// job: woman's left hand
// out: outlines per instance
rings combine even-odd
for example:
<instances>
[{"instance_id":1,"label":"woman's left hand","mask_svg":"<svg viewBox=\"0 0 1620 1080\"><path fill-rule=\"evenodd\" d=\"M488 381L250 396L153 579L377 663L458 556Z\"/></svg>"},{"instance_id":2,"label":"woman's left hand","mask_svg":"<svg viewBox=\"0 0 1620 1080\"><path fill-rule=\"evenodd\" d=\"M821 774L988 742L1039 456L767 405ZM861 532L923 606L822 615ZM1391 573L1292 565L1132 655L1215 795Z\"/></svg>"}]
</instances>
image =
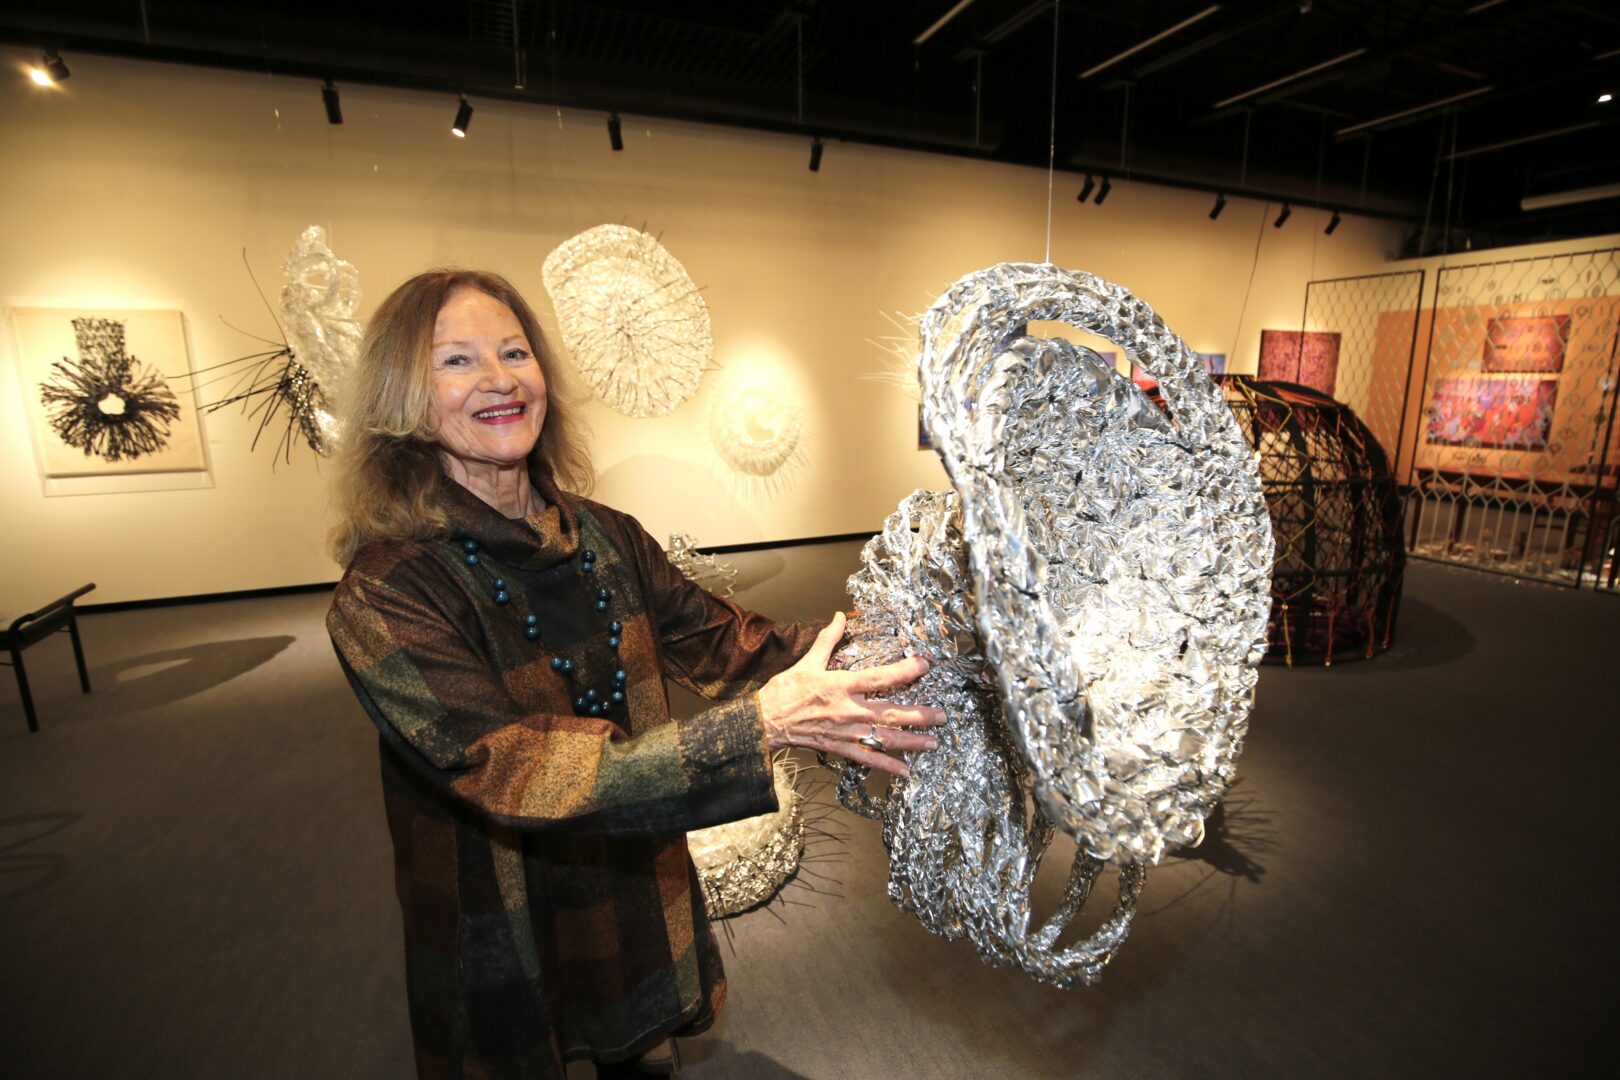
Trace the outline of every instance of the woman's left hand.
<instances>
[{"instance_id":1,"label":"woman's left hand","mask_svg":"<svg viewBox=\"0 0 1620 1080\"><path fill-rule=\"evenodd\" d=\"M768 745L772 748L799 746L839 755L861 765L901 776L910 775L907 766L892 752L933 750L939 743L933 735L911 729L942 725L947 718L943 710L929 706L903 705L872 697L910 684L928 671L928 660L914 656L895 663L853 671L831 671L826 668L845 628L845 616L838 612L797 664L768 681L758 693Z\"/></svg>"}]
</instances>

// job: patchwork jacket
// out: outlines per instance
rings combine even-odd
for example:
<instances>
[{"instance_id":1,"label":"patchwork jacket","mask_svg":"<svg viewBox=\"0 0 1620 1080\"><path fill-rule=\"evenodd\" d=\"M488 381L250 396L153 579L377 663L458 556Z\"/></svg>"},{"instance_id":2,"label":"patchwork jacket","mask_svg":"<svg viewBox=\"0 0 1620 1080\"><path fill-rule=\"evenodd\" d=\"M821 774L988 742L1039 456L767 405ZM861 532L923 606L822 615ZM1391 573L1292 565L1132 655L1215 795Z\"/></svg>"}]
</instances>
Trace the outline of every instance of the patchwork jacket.
<instances>
[{"instance_id":1,"label":"patchwork jacket","mask_svg":"<svg viewBox=\"0 0 1620 1080\"><path fill-rule=\"evenodd\" d=\"M776 809L756 690L810 648L815 627L779 625L711 595L683 577L633 517L564 493L537 471L547 510L525 519L509 520L446 477L436 495L453 525L448 539L373 543L357 556L336 590L327 625L352 685L380 731L382 780L405 932L409 1007L420 1076L562 1077L567 1059L618 1060L638 1055L670 1034L695 1034L708 1026L725 997L723 972L683 833ZM687 721L671 722L664 678L723 704ZM610 699L617 668L624 670L623 701L607 719L578 714L574 704L588 686ZM552 658L573 660L573 672L557 671ZM477 565L468 561L467 538L477 541ZM597 611L598 589L609 593L607 612ZM493 598L499 577L508 602Z\"/></svg>"}]
</instances>

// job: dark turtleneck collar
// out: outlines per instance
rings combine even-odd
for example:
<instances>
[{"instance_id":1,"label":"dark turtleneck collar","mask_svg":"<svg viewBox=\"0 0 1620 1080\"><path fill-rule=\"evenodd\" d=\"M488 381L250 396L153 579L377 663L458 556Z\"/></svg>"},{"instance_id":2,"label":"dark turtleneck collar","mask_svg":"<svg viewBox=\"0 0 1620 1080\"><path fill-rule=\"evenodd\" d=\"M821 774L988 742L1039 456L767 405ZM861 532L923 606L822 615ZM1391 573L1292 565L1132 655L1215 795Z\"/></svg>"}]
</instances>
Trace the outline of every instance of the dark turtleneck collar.
<instances>
[{"instance_id":1,"label":"dark turtleneck collar","mask_svg":"<svg viewBox=\"0 0 1620 1080\"><path fill-rule=\"evenodd\" d=\"M523 518L508 518L448 476L440 474L437 498L449 517L452 536L456 540L474 538L494 561L511 568L537 571L546 569L572 558L579 551L580 543L576 508L570 498L558 489L548 465L531 459L529 472L535 489L547 504L544 510Z\"/></svg>"}]
</instances>

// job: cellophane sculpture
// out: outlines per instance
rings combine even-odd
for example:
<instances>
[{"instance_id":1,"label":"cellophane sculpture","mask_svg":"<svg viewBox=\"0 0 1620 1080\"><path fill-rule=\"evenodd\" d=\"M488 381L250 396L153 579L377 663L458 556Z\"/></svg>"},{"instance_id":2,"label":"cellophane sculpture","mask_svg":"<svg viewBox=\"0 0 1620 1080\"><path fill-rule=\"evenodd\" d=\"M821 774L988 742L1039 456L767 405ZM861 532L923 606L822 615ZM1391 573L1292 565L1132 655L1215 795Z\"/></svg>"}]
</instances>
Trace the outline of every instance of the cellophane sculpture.
<instances>
[{"instance_id":1,"label":"cellophane sculpture","mask_svg":"<svg viewBox=\"0 0 1620 1080\"><path fill-rule=\"evenodd\" d=\"M775 812L688 833L688 845L709 916L717 919L739 914L764 904L777 894L798 869L805 847L805 821L803 800L795 786L796 769L784 755L778 755L774 768L774 788L779 807Z\"/></svg>"},{"instance_id":2,"label":"cellophane sculpture","mask_svg":"<svg viewBox=\"0 0 1620 1080\"><path fill-rule=\"evenodd\" d=\"M686 577L718 596L729 598L733 595L738 572L735 567L724 563L714 556L699 552L695 538L687 534L677 532L670 535L666 554L671 564Z\"/></svg>"},{"instance_id":3,"label":"cellophane sculpture","mask_svg":"<svg viewBox=\"0 0 1620 1080\"><path fill-rule=\"evenodd\" d=\"M878 798L865 789L866 769L845 763L838 793L845 806L883 821L891 899L936 934L971 940L984 960L1062 987L1093 983L1125 940L1146 871L1172 851L1201 841L1204 821L1230 785L1247 726L1268 615L1272 537L1252 452L1199 359L1140 299L1100 278L1043 264L1003 264L965 276L922 318L919 366L925 422L954 490L909 495L866 548L850 586L856 614L836 661L851 668L890 662L909 652L930 657L930 672L896 699L938 705L950 716L935 752L906 755L912 773ZM1029 320L1061 321L1114 342L1159 381L1170 408L1167 416L1096 353L1065 341L1020 336ZM1057 828L1079 845L1057 910L1036 925L1030 903L1038 867ZM1098 931L1068 946L1058 942L1108 864L1119 868L1119 900Z\"/></svg>"},{"instance_id":4,"label":"cellophane sculpture","mask_svg":"<svg viewBox=\"0 0 1620 1080\"><path fill-rule=\"evenodd\" d=\"M575 366L598 397L609 407L632 417L645 418L666 415L693 395L712 360L713 344L709 313L702 294L682 265L650 234L627 226L604 224L579 233L550 252L543 265L543 282L553 301L561 336Z\"/></svg>"},{"instance_id":5,"label":"cellophane sculpture","mask_svg":"<svg viewBox=\"0 0 1620 1080\"><path fill-rule=\"evenodd\" d=\"M269 350L243 356L219 365L216 369L234 369L234 383L227 395L205 407L208 413L242 401L244 410L260 419L252 446L279 415L286 424L277 451L289 461L295 434L319 455L330 456L341 433L333 405L357 359L363 328L354 316L361 300L358 271L351 263L337 257L330 247L324 226L312 225L305 229L282 265L284 282L280 293L278 317L282 340Z\"/></svg>"},{"instance_id":6,"label":"cellophane sculpture","mask_svg":"<svg viewBox=\"0 0 1620 1080\"><path fill-rule=\"evenodd\" d=\"M1318 391L1299 385L1230 375L1222 382L1227 401L1255 452L1276 540L1267 662L1331 664L1335 659L1372 657L1390 647L1398 614L1405 566L1401 494L1385 449L1350 407Z\"/></svg>"},{"instance_id":7,"label":"cellophane sculpture","mask_svg":"<svg viewBox=\"0 0 1620 1080\"><path fill-rule=\"evenodd\" d=\"M358 272L351 262L338 258L330 248L325 227L316 224L306 228L282 265L284 281L279 302L281 324L295 361L316 384L307 402L293 401L308 444L319 453L330 454L340 433L332 407L357 359L364 328L355 317L361 300Z\"/></svg>"}]
</instances>

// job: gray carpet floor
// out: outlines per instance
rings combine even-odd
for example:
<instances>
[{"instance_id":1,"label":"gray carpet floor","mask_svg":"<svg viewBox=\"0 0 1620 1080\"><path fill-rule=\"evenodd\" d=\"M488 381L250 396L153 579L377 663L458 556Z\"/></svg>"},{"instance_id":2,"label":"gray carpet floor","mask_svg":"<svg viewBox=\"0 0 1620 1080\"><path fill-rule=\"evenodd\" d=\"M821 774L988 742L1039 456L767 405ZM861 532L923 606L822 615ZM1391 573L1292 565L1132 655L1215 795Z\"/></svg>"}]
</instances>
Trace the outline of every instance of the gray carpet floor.
<instances>
[{"instance_id":1,"label":"gray carpet floor","mask_svg":"<svg viewBox=\"0 0 1620 1080\"><path fill-rule=\"evenodd\" d=\"M682 1048L693 1080L956 1077L1307 1077L1620 1075L1602 994L1617 958L1614 781L1620 677L1616 599L1508 583L1420 564L1411 568L1397 646L1378 660L1319 669L1265 669L1240 783L1206 845L1151 872L1133 933L1099 987L1063 993L979 963L969 945L936 940L884 899L884 855L876 825L837 811L826 822L845 838L816 845L817 859L780 906L729 921L724 939L733 991L720 1025ZM0 686L0 1070L18 1077L407 1077L411 1071L402 956L372 731L345 688L322 628L324 593L95 614L82 620L95 692L79 695L65 637L27 654L44 730L29 736L13 688ZM778 617L824 616L839 606L859 545L835 544L736 555L742 602ZM1054 893L1069 851L1054 849L1042 885ZM1104 881L1087 917L1099 922L1111 899Z\"/></svg>"}]
</instances>

